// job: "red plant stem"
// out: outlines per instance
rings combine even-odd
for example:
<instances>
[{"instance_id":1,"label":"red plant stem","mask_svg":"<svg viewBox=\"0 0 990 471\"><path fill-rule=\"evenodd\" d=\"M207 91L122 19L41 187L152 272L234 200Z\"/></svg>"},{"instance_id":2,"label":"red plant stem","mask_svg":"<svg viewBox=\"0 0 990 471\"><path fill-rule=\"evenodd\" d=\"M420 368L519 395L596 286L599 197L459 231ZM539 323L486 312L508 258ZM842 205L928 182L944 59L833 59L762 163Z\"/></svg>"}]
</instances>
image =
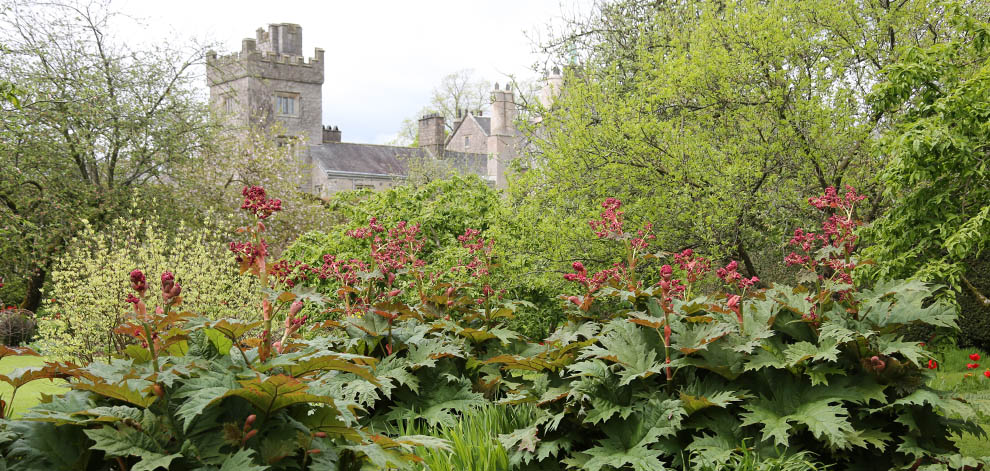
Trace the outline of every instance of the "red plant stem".
<instances>
[{"instance_id":1,"label":"red plant stem","mask_svg":"<svg viewBox=\"0 0 990 471\"><path fill-rule=\"evenodd\" d=\"M272 319L270 303L263 293L262 306L262 310L264 326L261 345L259 347L259 356L262 362L267 361L271 350L271 327ZM261 254L258 260L259 266L259 274L260 282L262 287L268 287L267 278L266 251L262 250ZM260 247L262 243L260 233L264 230L261 222L259 220L255 236L255 241Z\"/></svg>"},{"instance_id":2,"label":"red plant stem","mask_svg":"<svg viewBox=\"0 0 990 471\"><path fill-rule=\"evenodd\" d=\"M154 370L156 373L160 372L160 368L156 352L154 347L154 343L151 331L148 323L142 320L141 323L144 331L146 343L153 363ZM166 316L168 311L169 307L170 306L166 305L165 310Z\"/></svg>"}]
</instances>

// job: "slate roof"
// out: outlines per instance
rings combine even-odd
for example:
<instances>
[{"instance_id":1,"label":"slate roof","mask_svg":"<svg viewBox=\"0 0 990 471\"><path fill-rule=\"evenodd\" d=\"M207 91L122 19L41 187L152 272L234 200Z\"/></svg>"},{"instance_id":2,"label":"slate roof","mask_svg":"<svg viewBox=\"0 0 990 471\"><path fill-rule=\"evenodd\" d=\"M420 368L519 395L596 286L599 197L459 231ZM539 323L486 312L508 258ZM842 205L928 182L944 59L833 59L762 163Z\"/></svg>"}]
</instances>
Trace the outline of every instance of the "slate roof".
<instances>
[{"instance_id":1,"label":"slate roof","mask_svg":"<svg viewBox=\"0 0 990 471\"><path fill-rule=\"evenodd\" d=\"M483 117L472 116L475 120L480 126L484 132L486 136L491 135L491 117Z\"/></svg>"},{"instance_id":2,"label":"slate roof","mask_svg":"<svg viewBox=\"0 0 990 471\"><path fill-rule=\"evenodd\" d=\"M408 176L409 169L407 164L408 158L433 158L431 153L422 148L352 143L324 143L320 145L310 146L309 150L315 164L328 173L347 173L385 177ZM461 152L445 151L443 160L451 165L460 172L476 174L482 176L487 175L487 155Z\"/></svg>"}]
</instances>

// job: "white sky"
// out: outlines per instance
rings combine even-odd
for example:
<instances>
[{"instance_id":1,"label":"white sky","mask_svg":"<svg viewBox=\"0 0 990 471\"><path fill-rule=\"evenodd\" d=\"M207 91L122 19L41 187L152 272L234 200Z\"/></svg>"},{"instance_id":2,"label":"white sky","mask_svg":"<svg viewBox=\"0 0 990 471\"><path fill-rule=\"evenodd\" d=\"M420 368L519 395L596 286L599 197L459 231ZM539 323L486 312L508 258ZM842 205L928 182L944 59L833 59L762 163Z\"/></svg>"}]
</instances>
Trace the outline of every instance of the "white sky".
<instances>
[{"instance_id":1,"label":"white sky","mask_svg":"<svg viewBox=\"0 0 990 471\"><path fill-rule=\"evenodd\" d=\"M543 60L529 38L545 32L548 22L558 22L562 12L584 11L592 0L429 0L411 1L325 0L321 1L189 0L158 1L144 0L117 0L111 7L141 20L149 26L121 34L121 38L133 37L139 41L151 38L171 37L172 41L215 41L221 45L219 53L239 51L241 38L254 37L257 27L267 28L268 23L297 23L303 27L303 53L309 58L317 46L326 50L325 82L323 89L323 124L338 125L346 142L383 143L392 139L405 118L414 116L428 103L432 89L444 75L463 69L473 69L477 76L493 82L505 83L508 73L523 78L537 77L531 66Z\"/></svg>"}]
</instances>

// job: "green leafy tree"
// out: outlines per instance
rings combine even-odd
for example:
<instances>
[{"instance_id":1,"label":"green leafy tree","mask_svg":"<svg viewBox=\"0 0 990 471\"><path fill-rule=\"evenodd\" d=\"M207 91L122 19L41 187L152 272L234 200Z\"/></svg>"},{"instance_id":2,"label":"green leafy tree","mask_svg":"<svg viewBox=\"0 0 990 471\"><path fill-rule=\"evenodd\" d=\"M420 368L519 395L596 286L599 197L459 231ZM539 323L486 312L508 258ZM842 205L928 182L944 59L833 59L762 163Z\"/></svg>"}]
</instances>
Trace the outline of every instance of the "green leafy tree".
<instances>
[{"instance_id":1,"label":"green leafy tree","mask_svg":"<svg viewBox=\"0 0 990 471\"><path fill-rule=\"evenodd\" d=\"M438 84L433 88L429 104L422 108L416 117L404 119L399 131L392 143L396 145L415 145L418 133L418 118L429 113L440 113L445 119L445 131L449 134L453 129L454 120L466 111L473 113L485 109L490 100L489 95L492 85L487 81L476 76L474 71L470 69L464 69L444 75Z\"/></svg>"},{"instance_id":2,"label":"green leafy tree","mask_svg":"<svg viewBox=\"0 0 990 471\"><path fill-rule=\"evenodd\" d=\"M893 206L868 234L874 243L867 254L878 261L870 275L879 278L902 276L947 283L957 291L965 289L986 307L990 307L990 299L977 286L986 280L970 280L979 256L990 244L990 127L986 126L990 118L990 24L973 18L956 8L949 18L960 33L949 42L909 49L899 62L888 67L871 100L878 112L891 116L891 129L882 140L877 153L891 162L879 177Z\"/></svg>"},{"instance_id":3,"label":"green leafy tree","mask_svg":"<svg viewBox=\"0 0 990 471\"><path fill-rule=\"evenodd\" d=\"M594 214L596 202L615 196L628 205L630 213L655 223L659 246L669 252L692 246L719 258L731 256L740 260L746 273L770 280L787 276L776 264L792 227L803 225L814 217L802 203L807 196L849 183L863 188L877 206L863 209L868 221L882 208L879 186L870 182L882 163L872 151L873 135L883 129L885 116L867 106L865 99L883 67L895 62L906 46L939 43L955 35L955 26L943 20L941 3L933 1L875 2L832 0L765 2L753 0L681 2L627 0L600 4L590 18L570 23L545 41L545 49L566 66L563 91L549 109L539 110L529 133L533 146L511 188L513 213L521 215L519 233L535 233L536 239L515 238L521 245L505 248L538 273L554 272L576 257L603 261L603 248L590 239L559 230ZM973 1L962 10L985 12L986 5Z\"/></svg>"},{"instance_id":4,"label":"green leafy tree","mask_svg":"<svg viewBox=\"0 0 990 471\"><path fill-rule=\"evenodd\" d=\"M9 50L0 56L0 75L20 90L20 108L3 112L0 124L0 183L0 270L7 278L5 298L22 295L21 307L36 311L42 300L41 291L55 260L71 238L88 223L100 228L127 207L137 189L151 184L171 182L176 165L209 150L212 127L207 121L206 106L198 96L192 67L201 55L199 50L183 50L166 46L137 50L113 40L107 25L114 15L91 4L14 2L0 14L1 40Z\"/></svg>"}]
</instances>

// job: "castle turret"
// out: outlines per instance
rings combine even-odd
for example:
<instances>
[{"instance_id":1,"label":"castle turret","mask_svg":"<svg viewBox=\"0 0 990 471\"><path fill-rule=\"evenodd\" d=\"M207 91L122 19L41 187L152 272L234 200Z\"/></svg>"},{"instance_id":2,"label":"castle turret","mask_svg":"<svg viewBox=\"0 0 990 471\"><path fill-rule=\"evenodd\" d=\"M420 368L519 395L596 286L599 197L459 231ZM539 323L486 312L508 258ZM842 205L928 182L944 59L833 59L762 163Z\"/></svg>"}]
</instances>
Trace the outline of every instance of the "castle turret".
<instances>
[{"instance_id":1,"label":"castle turret","mask_svg":"<svg viewBox=\"0 0 990 471\"><path fill-rule=\"evenodd\" d=\"M262 45L260 49L264 52L294 56L302 56L302 29L299 25L286 23L279 24L270 24L267 33L260 27L256 32L257 42Z\"/></svg>"},{"instance_id":2,"label":"castle turret","mask_svg":"<svg viewBox=\"0 0 990 471\"><path fill-rule=\"evenodd\" d=\"M544 80L543 86L540 91L539 100L541 104L544 108L550 108L555 99L560 93L563 83L563 76L559 68L554 66Z\"/></svg>"},{"instance_id":3,"label":"castle turret","mask_svg":"<svg viewBox=\"0 0 990 471\"><path fill-rule=\"evenodd\" d=\"M432 113L424 116L419 120L418 135L418 144L420 148L427 149L436 158L442 158L445 142L445 118L441 115L437 113Z\"/></svg>"},{"instance_id":4,"label":"castle turret","mask_svg":"<svg viewBox=\"0 0 990 471\"><path fill-rule=\"evenodd\" d=\"M285 135L298 136L309 144L320 144L322 140L322 86L324 79L324 50L317 48L308 60L302 56L302 28L296 24L280 23L269 25L268 31L258 30L255 38L243 39L240 52L224 56L211 52L207 54L207 77L214 109L225 115L231 127L245 129L250 125L268 126L277 121L281 124Z\"/></svg>"},{"instance_id":5,"label":"castle turret","mask_svg":"<svg viewBox=\"0 0 990 471\"><path fill-rule=\"evenodd\" d=\"M497 82L492 93L491 114L491 126L487 144L489 156L488 165L488 176L494 179L497 188L507 188L507 182L505 174L510 162L515 158L517 149L518 133L515 127L515 122L517 114L517 106L514 101L514 96L510 85L506 85L504 90L499 90L499 85Z\"/></svg>"}]
</instances>

